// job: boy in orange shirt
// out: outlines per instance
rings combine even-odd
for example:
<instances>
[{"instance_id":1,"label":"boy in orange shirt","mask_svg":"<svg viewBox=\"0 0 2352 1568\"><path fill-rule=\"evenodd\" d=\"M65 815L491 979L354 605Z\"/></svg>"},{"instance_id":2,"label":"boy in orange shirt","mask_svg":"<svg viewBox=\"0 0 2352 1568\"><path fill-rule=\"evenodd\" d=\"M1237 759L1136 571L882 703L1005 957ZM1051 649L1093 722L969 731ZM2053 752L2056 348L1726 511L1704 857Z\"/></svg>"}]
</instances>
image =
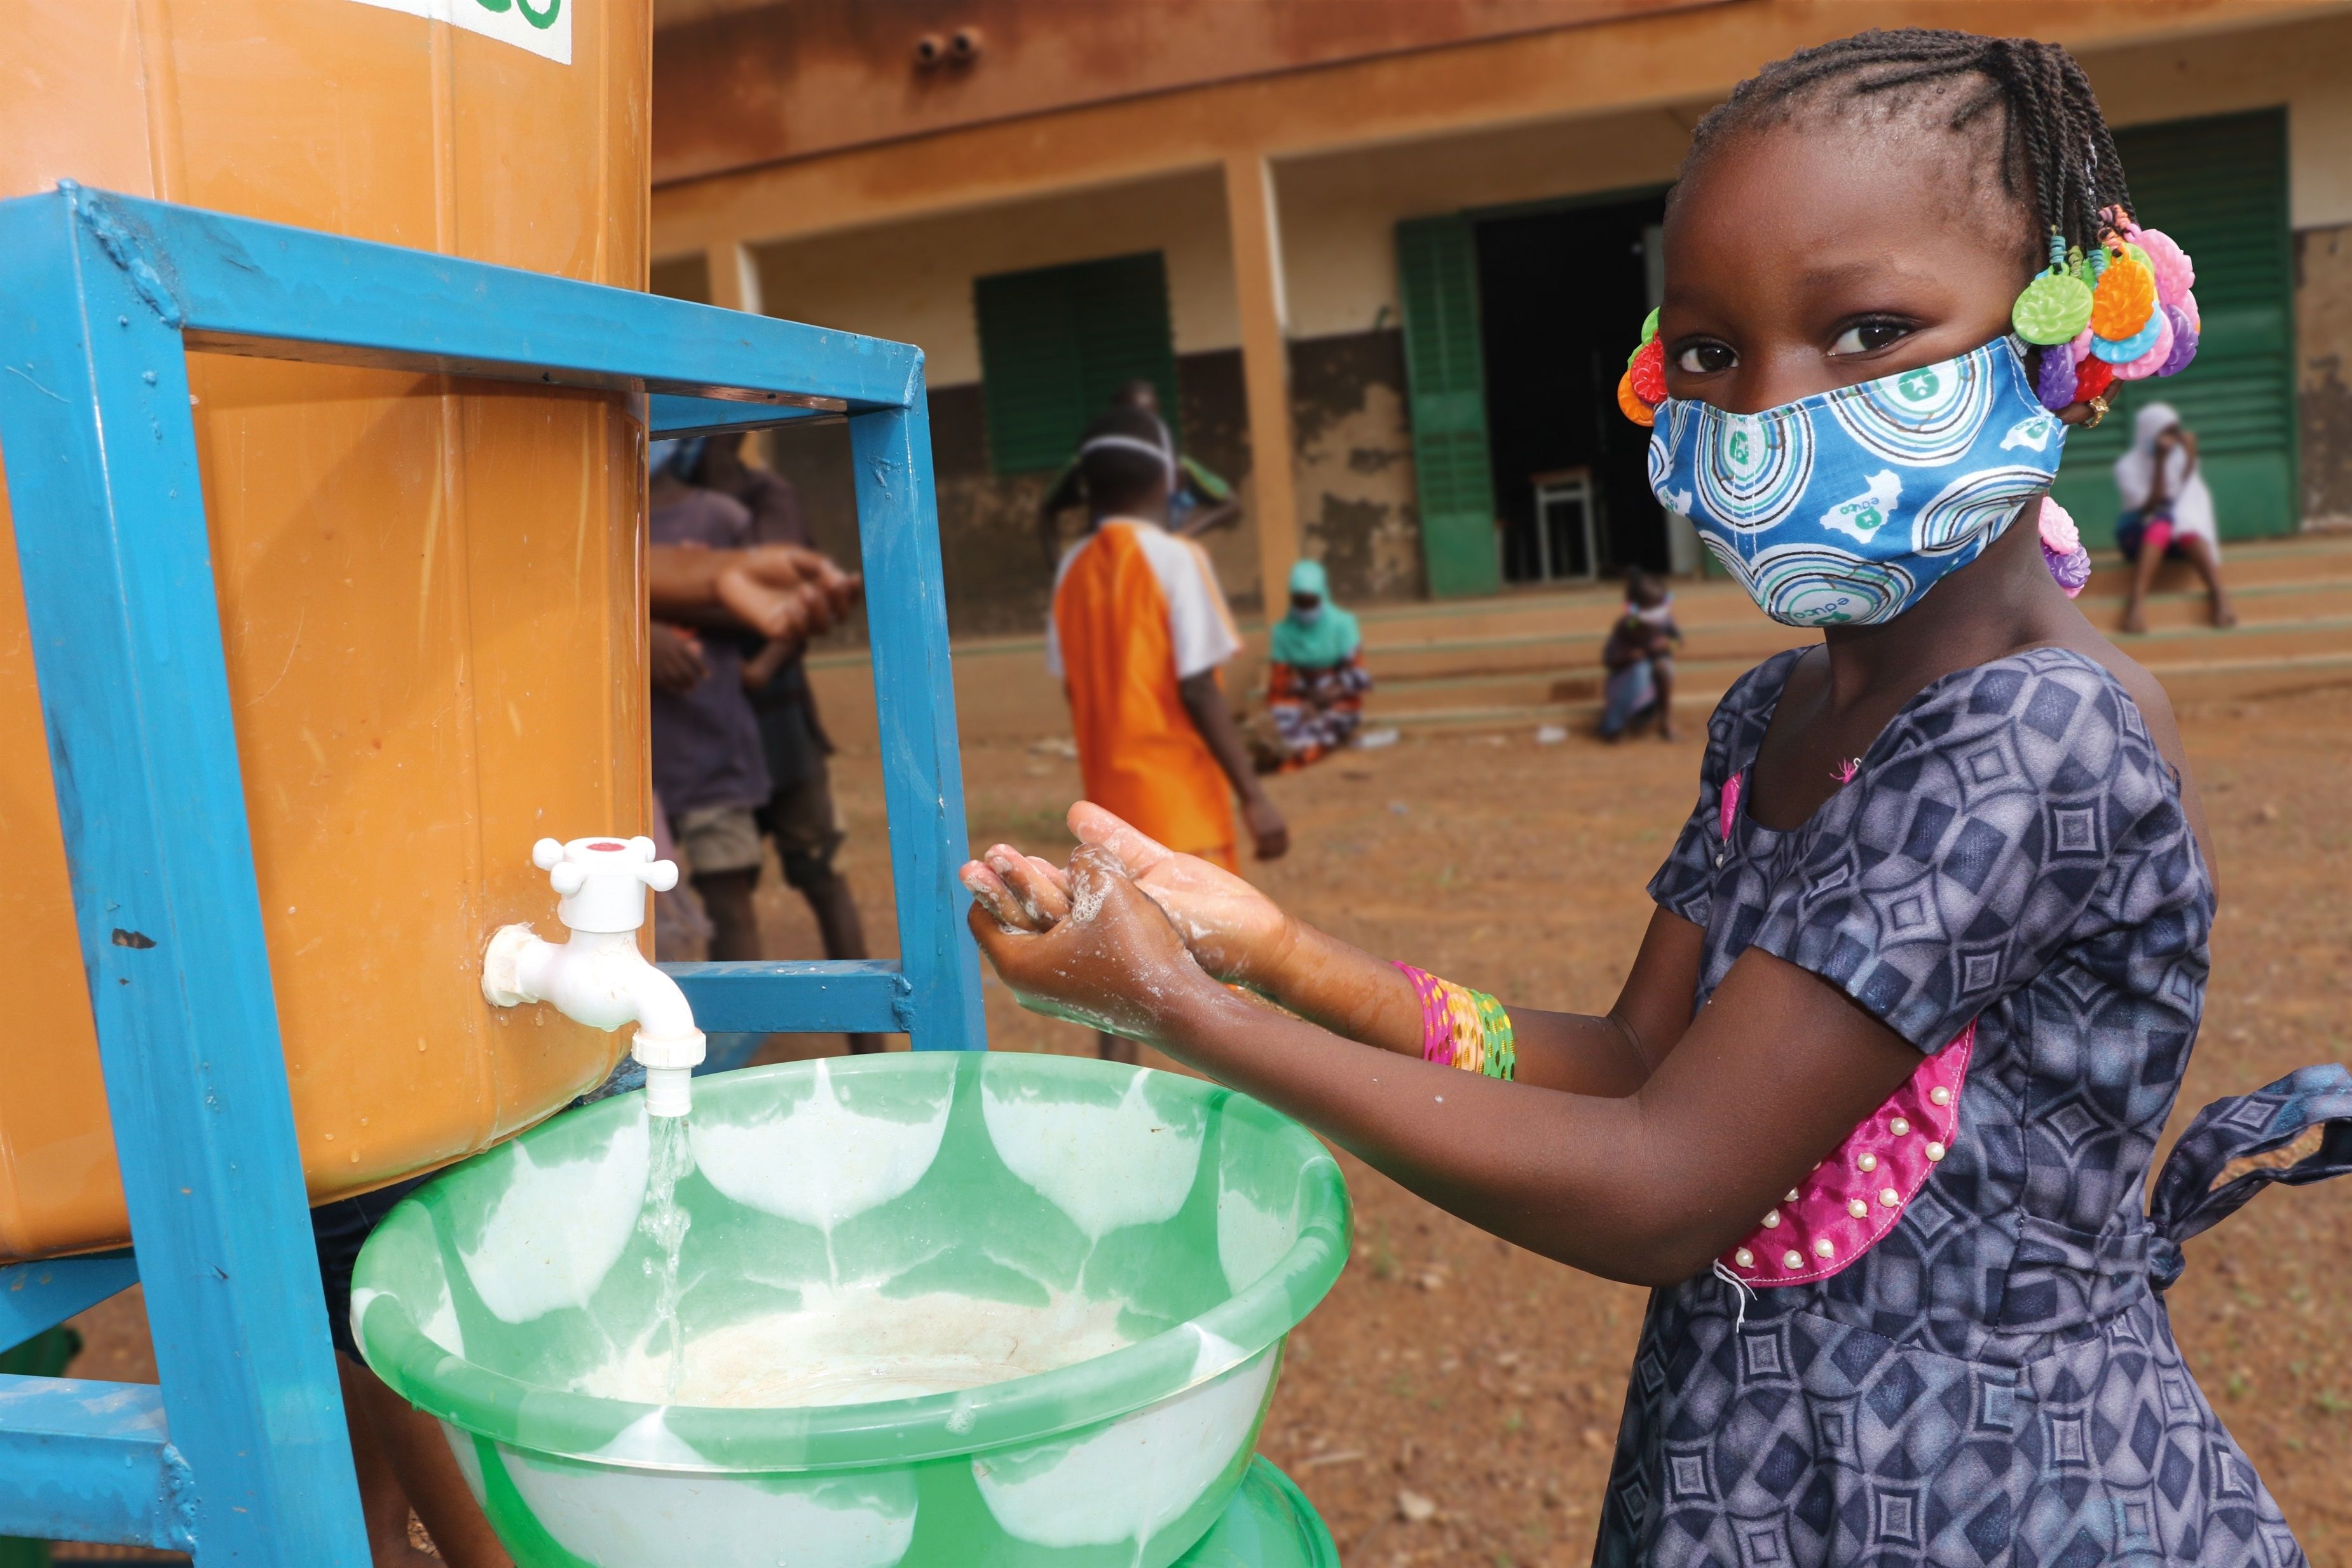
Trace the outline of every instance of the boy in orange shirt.
<instances>
[{"instance_id":1,"label":"boy in orange shirt","mask_svg":"<svg viewBox=\"0 0 2352 1568\"><path fill-rule=\"evenodd\" d=\"M1170 534L1163 526L1176 471L1172 443L1158 417L1134 408L1113 408L1088 425L1079 455L1090 516L1088 533L1064 555L1057 575L1048 631L1047 662L1068 695L1086 796L1165 844L1238 870L1231 797L1237 796L1259 860L1276 859L1287 850L1287 824L1261 786L1220 684L1219 667L1241 647L1211 563L1199 545ZM1106 1059L1135 1061L1133 1045L1105 1033L1100 1049Z\"/></svg>"}]
</instances>

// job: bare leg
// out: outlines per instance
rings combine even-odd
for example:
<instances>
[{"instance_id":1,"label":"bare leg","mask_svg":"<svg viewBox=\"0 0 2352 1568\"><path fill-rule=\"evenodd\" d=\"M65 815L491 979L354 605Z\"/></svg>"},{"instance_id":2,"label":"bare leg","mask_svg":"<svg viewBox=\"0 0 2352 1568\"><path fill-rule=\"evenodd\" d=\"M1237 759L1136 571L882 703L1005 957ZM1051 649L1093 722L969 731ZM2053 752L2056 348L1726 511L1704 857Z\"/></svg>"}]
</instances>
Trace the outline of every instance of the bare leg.
<instances>
[{"instance_id":1,"label":"bare leg","mask_svg":"<svg viewBox=\"0 0 2352 1568\"><path fill-rule=\"evenodd\" d=\"M860 913L846 876L829 870L819 879L814 879L799 888L818 925L822 945L828 960L858 960L869 957ZM846 1036L850 1051L860 1054L877 1052L885 1049L880 1035L856 1033Z\"/></svg>"},{"instance_id":2,"label":"bare leg","mask_svg":"<svg viewBox=\"0 0 2352 1568\"><path fill-rule=\"evenodd\" d=\"M2175 539L2208 587L2211 622L2216 628L2227 628L2236 625L2238 618L2229 601L2221 572L2217 552L2210 541L2200 535L2179 535Z\"/></svg>"},{"instance_id":3,"label":"bare leg","mask_svg":"<svg viewBox=\"0 0 2352 1568\"><path fill-rule=\"evenodd\" d=\"M712 961L757 960L762 954L753 899L758 874L757 867L735 871L697 873L691 880L714 926L709 954Z\"/></svg>"},{"instance_id":4,"label":"bare leg","mask_svg":"<svg viewBox=\"0 0 2352 1568\"><path fill-rule=\"evenodd\" d=\"M1133 1065L1139 1063L1139 1052L1136 1042L1107 1032L1099 1032L1097 1036L1098 1054L1102 1060Z\"/></svg>"},{"instance_id":5,"label":"bare leg","mask_svg":"<svg viewBox=\"0 0 2352 1568\"><path fill-rule=\"evenodd\" d=\"M407 1527L412 1506L444 1561L453 1568L512 1568L512 1559L495 1536L456 1464L437 1420L412 1407L365 1368L339 1354L337 1360L373 1568L427 1568L436 1559L411 1545Z\"/></svg>"},{"instance_id":6,"label":"bare leg","mask_svg":"<svg viewBox=\"0 0 2352 1568\"><path fill-rule=\"evenodd\" d=\"M1670 742L1677 740L1681 737L1673 719L1674 681L1674 664L1671 656L1658 655L1650 660L1655 695L1659 738Z\"/></svg>"},{"instance_id":7,"label":"bare leg","mask_svg":"<svg viewBox=\"0 0 2352 1568\"><path fill-rule=\"evenodd\" d=\"M2147 630L2143 605L2166 552L2161 545L2144 539L2135 564L2135 572L2121 628L2127 633L2144 633Z\"/></svg>"}]
</instances>

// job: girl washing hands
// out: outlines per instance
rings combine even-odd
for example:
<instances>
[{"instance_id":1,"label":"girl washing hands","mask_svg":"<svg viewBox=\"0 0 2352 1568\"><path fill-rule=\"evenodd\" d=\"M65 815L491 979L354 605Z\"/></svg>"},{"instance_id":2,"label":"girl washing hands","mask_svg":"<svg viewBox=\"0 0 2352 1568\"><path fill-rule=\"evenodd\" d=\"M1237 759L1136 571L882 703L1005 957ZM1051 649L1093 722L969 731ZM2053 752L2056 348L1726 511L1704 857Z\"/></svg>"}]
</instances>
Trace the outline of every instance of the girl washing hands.
<instances>
[{"instance_id":1,"label":"girl washing hands","mask_svg":"<svg viewBox=\"0 0 2352 1568\"><path fill-rule=\"evenodd\" d=\"M1286 915L1239 878L1161 847L1084 802L1067 873L1000 845L964 869L981 946L1024 1001L1141 1040L1300 1119L1432 1201L1503 1238L1591 1272L1653 1285L1595 1552L1603 1564L2302 1563L2280 1511L2182 1365L2160 1295L2181 1272L2180 1245L2272 1180L2306 1181L2352 1169L2352 1075L2314 1068L2200 1114L2147 1198L2147 1171L2201 1014L2214 895L2201 813L2164 693L2073 608L2084 562L2043 500L2068 424L2095 423L2115 376L2158 372L2194 347L2193 269L2169 240L2133 225L2123 172L2080 68L2053 45L1910 30L1861 35L1770 66L1701 123L1667 213L1665 302L1621 399L1654 425L1652 483L1776 620L1824 628L1821 644L1776 656L1738 681L1713 715L1696 808L1649 890L1657 905L1617 1005L1603 1018L1527 1010L1359 951ZM2325 1124L2318 1153L2215 1186L2225 1165Z\"/></svg>"}]
</instances>

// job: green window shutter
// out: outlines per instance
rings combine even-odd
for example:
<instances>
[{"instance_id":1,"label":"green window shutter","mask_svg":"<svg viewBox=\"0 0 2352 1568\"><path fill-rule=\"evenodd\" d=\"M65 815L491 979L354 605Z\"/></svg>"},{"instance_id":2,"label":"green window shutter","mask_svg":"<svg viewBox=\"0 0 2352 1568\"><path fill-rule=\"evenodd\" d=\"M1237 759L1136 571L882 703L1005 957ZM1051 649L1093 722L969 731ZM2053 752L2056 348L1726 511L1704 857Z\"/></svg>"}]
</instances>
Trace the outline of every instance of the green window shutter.
<instances>
[{"instance_id":1,"label":"green window shutter","mask_svg":"<svg viewBox=\"0 0 2352 1568\"><path fill-rule=\"evenodd\" d=\"M2288 212L2286 129L2284 110L2132 128L2116 135L2139 221L2168 233L2189 253L2197 270L2196 294L2203 326L2197 361L2179 376L2122 384L2099 431L2070 434L2055 493L2091 539L2111 544L2118 504L2111 465L2129 444L2134 413L2151 400L2172 403L2200 442L2200 459L2225 538L2293 533L2298 526L2292 257Z\"/></svg>"},{"instance_id":2,"label":"green window shutter","mask_svg":"<svg viewBox=\"0 0 2352 1568\"><path fill-rule=\"evenodd\" d=\"M982 277L973 285L991 459L998 474L1012 475L1059 468L1072 459L1086 424L1107 406L1111 392L1127 381L1148 378L1159 388L1162 413L1176 434L1178 399L1164 263L1160 253L1152 252L1079 264Z\"/></svg>"},{"instance_id":3,"label":"green window shutter","mask_svg":"<svg viewBox=\"0 0 2352 1568\"><path fill-rule=\"evenodd\" d=\"M1409 396L1423 557L1430 592L1437 598L1493 593L1500 587L1479 323L1475 235L1466 217L1449 215L1400 222L1396 233Z\"/></svg>"}]
</instances>

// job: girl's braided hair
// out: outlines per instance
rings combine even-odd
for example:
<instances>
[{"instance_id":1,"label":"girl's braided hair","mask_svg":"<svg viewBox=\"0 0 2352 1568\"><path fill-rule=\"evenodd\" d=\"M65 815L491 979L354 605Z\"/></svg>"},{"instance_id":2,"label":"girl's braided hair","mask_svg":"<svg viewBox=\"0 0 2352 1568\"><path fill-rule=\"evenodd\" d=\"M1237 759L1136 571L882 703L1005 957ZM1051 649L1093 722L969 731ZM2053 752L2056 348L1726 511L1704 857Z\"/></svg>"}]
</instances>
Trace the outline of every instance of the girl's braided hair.
<instances>
[{"instance_id":1,"label":"girl's braided hair","mask_svg":"<svg viewBox=\"0 0 2352 1568\"><path fill-rule=\"evenodd\" d=\"M1940 28L1874 29L1805 50L1771 64L1741 84L1696 126L1684 172L1738 131L1787 120L1801 107L1828 97L1885 100L1890 112L1904 99L1941 107L1946 95L1918 91L1956 83L1970 89L1953 101L1946 130L1969 132L1991 110L2001 113L2000 188L2023 200L2019 175L2028 180L2040 226L2037 242L2053 232L2087 251L2097 246L2130 204L2124 170L2089 80L2075 58L2061 46L2026 38L1990 37Z\"/></svg>"}]
</instances>

